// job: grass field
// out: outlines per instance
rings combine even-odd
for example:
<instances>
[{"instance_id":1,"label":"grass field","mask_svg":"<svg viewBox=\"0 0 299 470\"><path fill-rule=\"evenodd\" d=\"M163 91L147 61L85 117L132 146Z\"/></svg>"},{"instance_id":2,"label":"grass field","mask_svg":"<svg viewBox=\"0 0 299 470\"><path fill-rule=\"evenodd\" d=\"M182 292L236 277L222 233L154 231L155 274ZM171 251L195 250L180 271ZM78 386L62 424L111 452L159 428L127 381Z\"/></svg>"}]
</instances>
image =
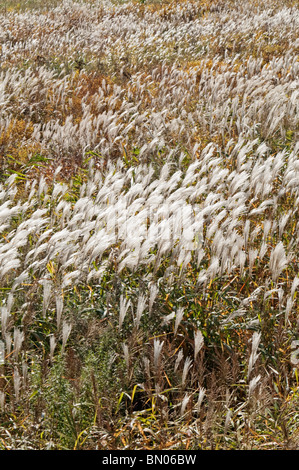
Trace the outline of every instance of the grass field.
<instances>
[{"instance_id":1,"label":"grass field","mask_svg":"<svg viewBox=\"0 0 299 470\"><path fill-rule=\"evenodd\" d=\"M298 299L299 273L299 118L299 12L296 0L197 0L141 1L7 0L0 4L0 388L0 449L241 449L299 449L299 309Z\"/></svg>"}]
</instances>

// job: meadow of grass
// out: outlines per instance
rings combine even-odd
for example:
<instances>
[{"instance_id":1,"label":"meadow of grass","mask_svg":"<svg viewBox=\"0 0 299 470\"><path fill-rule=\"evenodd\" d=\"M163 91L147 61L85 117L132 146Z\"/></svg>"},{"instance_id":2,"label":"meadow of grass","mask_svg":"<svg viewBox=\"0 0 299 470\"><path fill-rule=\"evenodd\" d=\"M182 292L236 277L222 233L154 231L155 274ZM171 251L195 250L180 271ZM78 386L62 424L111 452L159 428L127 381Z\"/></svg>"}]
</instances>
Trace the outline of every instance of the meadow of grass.
<instances>
[{"instance_id":1,"label":"meadow of grass","mask_svg":"<svg viewBox=\"0 0 299 470\"><path fill-rule=\"evenodd\" d=\"M299 449L299 324L298 297L299 275L299 143L298 139L299 85L299 12L296 0L84 1L69 0L3 0L0 7L0 449L240 449Z\"/></svg>"}]
</instances>

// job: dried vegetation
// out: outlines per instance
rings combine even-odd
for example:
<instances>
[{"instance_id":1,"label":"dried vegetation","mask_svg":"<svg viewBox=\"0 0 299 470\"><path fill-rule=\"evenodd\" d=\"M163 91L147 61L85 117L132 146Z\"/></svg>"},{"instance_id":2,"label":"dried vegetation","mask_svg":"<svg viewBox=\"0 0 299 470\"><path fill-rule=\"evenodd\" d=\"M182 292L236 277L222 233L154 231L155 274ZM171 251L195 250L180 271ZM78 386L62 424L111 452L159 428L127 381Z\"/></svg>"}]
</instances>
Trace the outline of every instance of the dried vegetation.
<instances>
[{"instance_id":1,"label":"dried vegetation","mask_svg":"<svg viewBox=\"0 0 299 470\"><path fill-rule=\"evenodd\" d=\"M110 1L5 1L0 10L0 301L1 305L0 380L0 447L4 449L298 449L298 354L299 164L298 153L299 69L298 48L299 14L296 0Z\"/></svg>"}]
</instances>

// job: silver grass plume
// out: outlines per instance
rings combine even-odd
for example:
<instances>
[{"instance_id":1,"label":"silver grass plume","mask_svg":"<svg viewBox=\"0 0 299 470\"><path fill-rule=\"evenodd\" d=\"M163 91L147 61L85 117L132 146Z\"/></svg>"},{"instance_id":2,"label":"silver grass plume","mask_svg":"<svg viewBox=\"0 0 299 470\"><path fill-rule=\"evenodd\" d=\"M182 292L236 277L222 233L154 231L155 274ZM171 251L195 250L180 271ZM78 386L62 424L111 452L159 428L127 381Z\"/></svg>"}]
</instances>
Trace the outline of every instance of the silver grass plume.
<instances>
[{"instance_id":1,"label":"silver grass plume","mask_svg":"<svg viewBox=\"0 0 299 470\"><path fill-rule=\"evenodd\" d=\"M294 303L294 300L291 295L287 299L285 311L285 324L287 324L289 317L291 311Z\"/></svg>"},{"instance_id":2,"label":"silver grass plume","mask_svg":"<svg viewBox=\"0 0 299 470\"><path fill-rule=\"evenodd\" d=\"M62 352L64 352L67 340L68 340L70 334L72 329L72 325L66 322L63 323L62 332Z\"/></svg>"},{"instance_id":3,"label":"silver grass plume","mask_svg":"<svg viewBox=\"0 0 299 470\"><path fill-rule=\"evenodd\" d=\"M279 221L279 238L281 238L283 234L283 232L290 216L290 212L287 212L289 213L283 215Z\"/></svg>"},{"instance_id":4,"label":"silver grass plume","mask_svg":"<svg viewBox=\"0 0 299 470\"><path fill-rule=\"evenodd\" d=\"M138 329L139 328L141 317L145 309L146 301L146 297L143 295L139 295L138 299L137 308L135 319L135 325Z\"/></svg>"},{"instance_id":5,"label":"silver grass plume","mask_svg":"<svg viewBox=\"0 0 299 470\"><path fill-rule=\"evenodd\" d=\"M157 285L153 284L152 284L150 288L149 305L149 312L151 313L154 302L159 291L159 287Z\"/></svg>"},{"instance_id":6,"label":"silver grass plume","mask_svg":"<svg viewBox=\"0 0 299 470\"><path fill-rule=\"evenodd\" d=\"M176 313L175 325L174 330L174 334L176 335L178 328L182 320L184 313L184 309L183 307L179 307Z\"/></svg>"},{"instance_id":7,"label":"silver grass plume","mask_svg":"<svg viewBox=\"0 0 299 470\"><path fill-rule=\"evenodd\" d=\"M14 382L14 389L16 402L20 401L19 400L20 392L21 381L21 377L17 367L14 367L14 376L13 374Z\"/></svg>"},{"instance_id":8,"label":"silver grass plume","mask_svg":"<svg viewBox=\"0 0 299 470\"><path fill-rule=\"evenodd\" d=\"M251 354L249 359L248 370L248 376L249 378L251 374L254 366L259 356L259 355L257 352L261 338L261 333L254 332L253 336L252 337L252 345Z\"/></svg>"},{"instance_id":9,"label":"silver grass plume","mask_svg":"<svg viewBox=\"0 0 299 470\"><path fill-rule=\"evenodd\" d=\"M175 364L174 369L175 373L176 372L183 358L183 351L181 350L179 350Z\"/></svg>"},{"instance_id":10,"label":"silver grass plume","mask_svg":"<svg viewBox=\"0 0 299 470\"><path fill-rule=\"evenodd\" d=\"M52 291L52 282L49 280L45 280L43 283L43 314L44 318L46 316L46 312L49 305L51 293Z\"/></svg>"},{"instance_id":11,"label":"silver grass plume","mask_svg":"<svg viewBox=\"0 0 299 470\"><path fill-rule=\"evenodd\" d=\"M184 355L183 356L183 351L181 350L179 350L175 364L174 369L175 373L176 372L182 360Z\"/></svg>"},{"instance_id":12,"label":"silver grass plume","mask_svg":"<svg viewBox=\"0 0 299 470\"><path fill-rule=\"evenodd\" d=\"M129 370L130 360L128 345L124 343L123 344L123 349L125 361L127 369L128 370Z\"/></svg>"},{"instance_id":13,"label":"silver grass plume","mask_svg":"<svg viewBox=\"0 0 299 470\"><path fill-rule=\"evenodd\" d=\"M175 312L171 312L170 314L166 315L163 319L163 320L162 324L165 325L169 323L173 318L175 318L176 315Z\"/></svg>"},{"instance_id":14,"label":"silver grass plume","mask_svg":"<svg viewBox=\"0 0 299 470\"><path fill-rule=\"evenodd\" d=\"M8 357L11 353L12 337L10 333L8 332L6 332L5 335L5 343L7 355Z\"/></svg>"},{"instance_id":15,"label":"silver grass plume","mask_svg":"<svg viewBox=\"0 0 299 470\"><path fill-rule=\"evenodd\" d=\"M182 387L184 387L186 383L187 376L191 367L192 363L192 359L189 357L187 357L184 363L184 365L182 375Z\"/></svg>"},{"instance_id":16,"label":"silver grass plume","mask_svg":"<svg viewBox=\"0 0 299 470\"><path fill-rule=\"evenodd\" d=\"M9 312L7 308L7 306L5 306L1 308L1 330L2 338L4 338L7 331L8 324Z\"/></svg>"},{"instance_id":17,"label":"silver grass plume","mask_svg":"<svg viewBox=\"0 0 299 470\"><path fill-rule=\"evenodd\" d=\"M5 392L1 391L0 392L0 409L3 411L5 407Z\"/></svg>"},{"instance_id":18,"label":"silver grass plume","mask_svg":"<svg viewBox=\"0 0 299 470\"><path fill-rule=\"evenodd\" d=\"M247 249L249 237L250 229L250 220L246 220L244 227L244 245L245 249Z\"/></svg>"},{"instance_id":19,"label":"silver grass plume","mask_svg":"<svg viewBox=\"0 0 299 470\"><path fill-rule=\"evenodd\" d=\"M5 345L3 341L0 341L0 366L3 366L5 363Z\"/></svg>"},{"instance_id":20,"label":"silver grass plume","mask_svg":"<svg viewBox=\"0 0 299 470\"><path fill-rule=\"evenodd\" d=\"M56 316L57 328L59 329L61 322L63 307L63 297L62 295L58 295L56 298Z\"/></svg>"},{"instance_id":21,"label":"silver grass plume","mask_svg":"<svg viewBox=\"0 0 299 470\"><path fill-rule=\"evenodd\" d=\"M50 337L50 362L54 361L53 360L54 354L54 352L57 344L54 336L53 333Z\"/></svg>"},{"instance_id":22,"label":"silver grass plume","mask_svg":"<svg viewBox=\"0 0 299 470\"><path fill-rule=\"evenodd\" d=\"M279 288L277 291L278 294L279 308L281 310L283 302L284 296L284 292L283 288Z\"/></svg>"},{"instance_id":23,"label":"silver grass plume","mask_svg":"<svg viewBox=\"0 0 299 470\"><path fill-rule=\"evenodd\" d=\"M194 334L194 362L199 352L202 348L204 344L204 339L202 334L200 330L197 330Z\"/></svg>"},{"instance_id":24,"label":"silver grass plume","mask_svg":"<svg viewBox=\"0 0 299 470\"><path fill-rule=\"evenodd\" d=\"M190 400L191 396L190 394L186 393L182 401L182 403L180 413L181 417L183 417L185 413L186 409L187 406Z\"/></svg>"},{"instance_id":25,"label":"silver grass plume","mask_svg":"<svg viewBox=\"0 0 299 470\"><path fill-rule=\"evenodd\" d=\"M158 371L160 360L161 352L164 344L164 340L162 343L161 341L155 338L154 341L154 366L156 371Z\"/></svg>"},{"instance_id":26,"label":"silver grass plume","mask_svg":"<svg viewBox=\"0 0 299 470\"><path fill-rule=\"evenodd\" d=\"M26 388L28 376L28 365L26 361L23 361L22 364L22 376L24 385Z\"/></svg>"},{"instance_id":27,"label":"silver grass plume","mask_svg":"<svg viewBox=\"0 0 299 470\"><path fill-rule=\"evenodd\" d=\"M273 282L277 280L280 274L287 265L287 258L285 253L284 246L282 242L279 242L274 249L271 254L270 258L269 267L272 273Z\"/></svg>"},{"instance_id":28,"label":"silver grass plume","mask_svg":"<svg viewBox=\"0 0 299 470\"><path fill-rule=\"evenodd\" d=\"M261 378L261 377L260 373L259 375L252 378L249 384L248 394L249 398L251 396L253 392L256 388Z\"/></svg>"},{"instance_id":29,"label":"silver grass plume","mask_svg":"<svg viewBox=\"0 0 299 470\"><path fill-rule=\"evenodd\" d=\"M14 358L18 358L17 357L21 349L23 341L24 341L24 332L20 331L18 328L14 328Z\"/></svg>"},{"instance_id":30,"label":"silver grass plume","mask_svg":"<svg viewBox=\"0 0 299 470\"><path fill-rule=\"evenodd\" d=\"M198 415L199 415L201 408L202 402L206 393L206 389L202 387L199 387L199 391L198 398L196 406L196 410Z\"/></svg>"},{"instance_id":31,"label":"silver grass plume","mask_svg":"<svg viewBox=\"0 0 299 470\"><path fill-rule=\"evenodd\" d=\"M123 324L123 322L130 304L129 300L127 300L122 294L120 298L119 317L119 329L121 329Z\"/></svg>"},{"instance_id":32,"label":"silver grass plume","mask_svg":"<svg viewBox=\"0 0 299 470\"><path fill-rule=\"evenodd\" d=\"M9 314L11 311L12 306L14 301L14 296L12 292L10 292L8 296L7 302L6 305L6 307Z\"/></svg>"},{"instance_id":33,"label":"silver grass plume","mask_svg":"<svg viewBox=\"0 0 299 470\"><path fill-rule=\"evenodd\" d=\"M266 240L270 231L272 223L271 221L267 219L267 220L264 221L264 228L263 239Z\"/></svg>"}]
</instances>

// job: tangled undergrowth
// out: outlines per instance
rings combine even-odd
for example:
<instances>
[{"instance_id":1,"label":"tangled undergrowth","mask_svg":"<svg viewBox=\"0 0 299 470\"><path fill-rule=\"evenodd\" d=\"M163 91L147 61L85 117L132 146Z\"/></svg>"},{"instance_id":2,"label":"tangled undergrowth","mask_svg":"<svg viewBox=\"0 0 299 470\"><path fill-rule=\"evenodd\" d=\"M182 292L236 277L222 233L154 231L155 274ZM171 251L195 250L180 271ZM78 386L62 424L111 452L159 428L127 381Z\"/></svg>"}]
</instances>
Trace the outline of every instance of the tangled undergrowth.
<instances>
[{"instance_id":1,"label":"tangled undergrowth","mask_svg":"<svg viewBox=\"0 0 299 470\"><path fill-rule=\"evenodd\" d=\"M108 1L6 0L0 10L0 300L1 304L0 379L0 449L297 449L299 437L298 389L299 337L298 309L299 209L298 111L299 107L298 3L291 0Z\"/></svg>"}]
</instances>

